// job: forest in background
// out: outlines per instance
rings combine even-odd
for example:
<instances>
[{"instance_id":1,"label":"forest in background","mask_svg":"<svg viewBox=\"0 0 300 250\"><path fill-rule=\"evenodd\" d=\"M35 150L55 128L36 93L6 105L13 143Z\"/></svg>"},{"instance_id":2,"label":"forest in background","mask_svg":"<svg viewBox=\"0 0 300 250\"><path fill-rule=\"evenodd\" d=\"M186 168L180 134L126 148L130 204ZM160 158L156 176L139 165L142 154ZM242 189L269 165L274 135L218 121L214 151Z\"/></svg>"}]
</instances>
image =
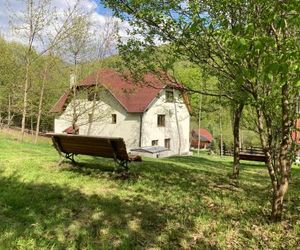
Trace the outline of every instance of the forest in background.
<instances>
[{"instance_id":1,"label":"forest in background","mask_svg":"<svg viewBox=\"0 0 300 250\"><path fill-rule=\"evenodd\" d=\"M30 82L28 98L29 102L26 123L26 129L31 132L36 130L38 111L43 81L44 67L45 61L51 62L47 76L47 84L45 84L44 94L41 117L40 132L44 132L53 131L55 114L49 112L50 109L64 92L69 89L70 79L70 74L73 70L74 66L58 56L42 55L36 60L30 69ZM25 69L25 58L26 48L24 45L14 42L8 42L4 38L0 38L0 52L1 56L0 65L0 127L21 127L23 101L22 97ZM225 148L230 148L233 142L232 131L232 117L230 108L222 103L218 98L209 96L202 95L201 122L201 127L207 128L214 136L216 145L219 145L220 135L222 132L224 138ZM123 59L116 55L99 59L85 60L78 64L78 68L77 77L79 81L99 68L111 67L119 70ZM176 79L186 86L192 86L202 79L201 70L194 67L188 62L178 62L174 75ZM242 146L246 147L258 145L258 138L256 134L248 129L249 121L252 117L250 113L243 118L244 126L242 126L241 133ZM191 128L198 128L200 94L193 93L190 97L193 111L191 119ZM211 84L214 84L216 80L210 79Z\"/></svg>"},{"instance_id":2,"label":"forest in background","mask_svg":"<svg viewBox=\"0 0 300 250\"><path fill-rule=\"evenodd\" d=\"M50 109L64 92L69 89L70 81L70 74L74 66L66 62L59 57L46 55L38 58L32 66L30 70L29 104L26 126L27 130L35 130L36 125L40 94L43 77L43 68L45 61L51 62L51 66L47 76L47 83L45 86L40 132L53 131L54 114L49 112ZM21 127L22 111L22 98L25 69L25 58L26 48L24 45L14 42L9 42L0 37L0 52L1 56L0 65L0 127L8 127L12 126ZM96 60L83 62L78 67L78 79L81 79L90 74L100 66L105 67L113 67L114 63L114 56L106 58L100 62Z\"/></svg>"}]
</instances>

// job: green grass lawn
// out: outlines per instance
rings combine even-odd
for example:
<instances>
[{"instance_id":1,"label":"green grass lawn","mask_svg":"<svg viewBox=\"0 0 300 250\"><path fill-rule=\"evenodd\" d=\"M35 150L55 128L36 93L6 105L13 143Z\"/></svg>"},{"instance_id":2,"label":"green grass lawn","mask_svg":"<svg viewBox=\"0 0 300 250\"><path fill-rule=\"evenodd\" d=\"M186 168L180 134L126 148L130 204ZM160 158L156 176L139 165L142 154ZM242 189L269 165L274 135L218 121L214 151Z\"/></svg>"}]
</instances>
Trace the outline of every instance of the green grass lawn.
<instances>
[{"instance_id":1,"label":"green grass lawn","mask_svg":"<svg viewBox=\"0 0 300 250\"><path fill-rule=\"evenodd\" d=\"M21 143L12 135L0 131L0 249L243 249L299 249L300 243L300 199L299 195L300 181L300 167L293 167L293 175L287 196L284 221L273 225L268 219L270 212L270 184L267 172L262 164L255 163L243 164L238 188L229 184L228 174L231 170L231 158L204 155L185 157L176 157L161 159L146 159L141 163L131 163L132 178L125 180L116 179L113 173L113 160L89 157L76 157L80 163L76 168L67 163L57 167L58 155L46 138L36 146L28 139Z\"/></svg>"}]
</instances>

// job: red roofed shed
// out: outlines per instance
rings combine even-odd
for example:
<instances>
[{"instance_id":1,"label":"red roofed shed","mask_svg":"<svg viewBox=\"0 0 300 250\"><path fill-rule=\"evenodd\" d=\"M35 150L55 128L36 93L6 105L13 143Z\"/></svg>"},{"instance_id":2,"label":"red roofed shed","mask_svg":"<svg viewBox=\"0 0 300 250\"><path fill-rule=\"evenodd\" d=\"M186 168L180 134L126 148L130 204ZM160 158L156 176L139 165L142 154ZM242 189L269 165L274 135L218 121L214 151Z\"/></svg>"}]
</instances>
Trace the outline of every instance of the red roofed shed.
<instances>
[{"instance_id":1,"label":"red roofed shed","mask_svg":"<svg viewBox=\"0 0 300 250\"><path fill-rule=\"evenodd\" d=\"M195 148L198 148L199 133L200 135L200 148L207 148L213 140L213 136L212 135L208 130L204 128L199 128L201 129L193 129L191 132L191 146Z\"/></svg>"}]
</instances>

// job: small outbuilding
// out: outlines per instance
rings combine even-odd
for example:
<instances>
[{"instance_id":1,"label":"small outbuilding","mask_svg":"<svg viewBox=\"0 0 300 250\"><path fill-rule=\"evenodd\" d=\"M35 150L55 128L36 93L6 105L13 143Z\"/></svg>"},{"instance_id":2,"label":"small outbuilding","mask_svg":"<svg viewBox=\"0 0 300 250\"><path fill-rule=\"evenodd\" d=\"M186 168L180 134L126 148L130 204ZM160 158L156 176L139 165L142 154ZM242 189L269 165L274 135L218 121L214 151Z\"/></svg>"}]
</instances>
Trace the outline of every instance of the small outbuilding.
<instances>
[{"instance_id":1,"label":"small outbuilding","mask_svg":"<svg viewBox=\"0 0 300 250\"><path fill-rule=\"evenodd\" d=\"M213 136L207 129L203 128L198 128L200 129L193 129L191 132L191 147L196 148L198 148L199 135L200 137L200 148L204 149L209 147L211 143L213 140Z\"/></svg>"}]
</instances>

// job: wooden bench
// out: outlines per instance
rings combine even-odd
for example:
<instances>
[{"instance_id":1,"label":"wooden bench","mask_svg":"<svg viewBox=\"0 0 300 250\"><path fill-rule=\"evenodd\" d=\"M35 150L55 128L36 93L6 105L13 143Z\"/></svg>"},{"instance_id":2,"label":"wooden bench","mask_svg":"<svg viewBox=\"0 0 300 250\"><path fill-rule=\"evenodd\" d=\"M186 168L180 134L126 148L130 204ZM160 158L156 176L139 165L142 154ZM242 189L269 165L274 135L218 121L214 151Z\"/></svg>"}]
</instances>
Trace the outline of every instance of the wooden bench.
<instances>
[{"instance_id":1,"label":"wooden bench","mask_svg":"<svg viewBox=\"0 0 300 250\"><path fill-rule=\"evenodd\" d=\"M253 147L243 150L240 151L240 155L239 155L241 160L255 161L266 162L266 157L264 153L261 148Z\"/></svg>"},{"instance_id":2,"label":"wooden bench","mask_svg":"<svg viewBox=\"0 0 300 250\"><path fill-rule=\"evenodd\" d=\"M255 161L266 162L266 158L265 155L261 154L253 154L245 153L241 152L239 156L240 156L240 160L241 160Z\"/></svg>"},{"instance_id":3,"label":"wooden bench","mask_svg":"<svg viewBox=\"0 0 300 250\"><path fill-rule=\"evenodd\" d=\"M125 143L123 138L100 137L92 136L75 135L67 134L47 134L52 137L53 145L59 153L61 157L62 156L72 161L72 163L75 163L74 156L79 154L83 155L96 156L107 158L111 158L115 160L116 167L120 167L128 170L128 164L132 161L141 161L141 157L137 156L129 156L127 152Z\"/></svg>"},{"instance_id":4,"label":"wooden bench","mask_svg":"<svg viewBox=\"0 0 300 250\"><path fill-rule=\"evenodd\" d=\"M261 148L256 147L252 147L247 149L241 150L240 151L240 155L239 153L240 160L256 161L265 162L266 162L266 158L264 153ZM233 152L232 151L224 150L224 155L231 156L233 156Z\"/></svg>"}]
</instances>

